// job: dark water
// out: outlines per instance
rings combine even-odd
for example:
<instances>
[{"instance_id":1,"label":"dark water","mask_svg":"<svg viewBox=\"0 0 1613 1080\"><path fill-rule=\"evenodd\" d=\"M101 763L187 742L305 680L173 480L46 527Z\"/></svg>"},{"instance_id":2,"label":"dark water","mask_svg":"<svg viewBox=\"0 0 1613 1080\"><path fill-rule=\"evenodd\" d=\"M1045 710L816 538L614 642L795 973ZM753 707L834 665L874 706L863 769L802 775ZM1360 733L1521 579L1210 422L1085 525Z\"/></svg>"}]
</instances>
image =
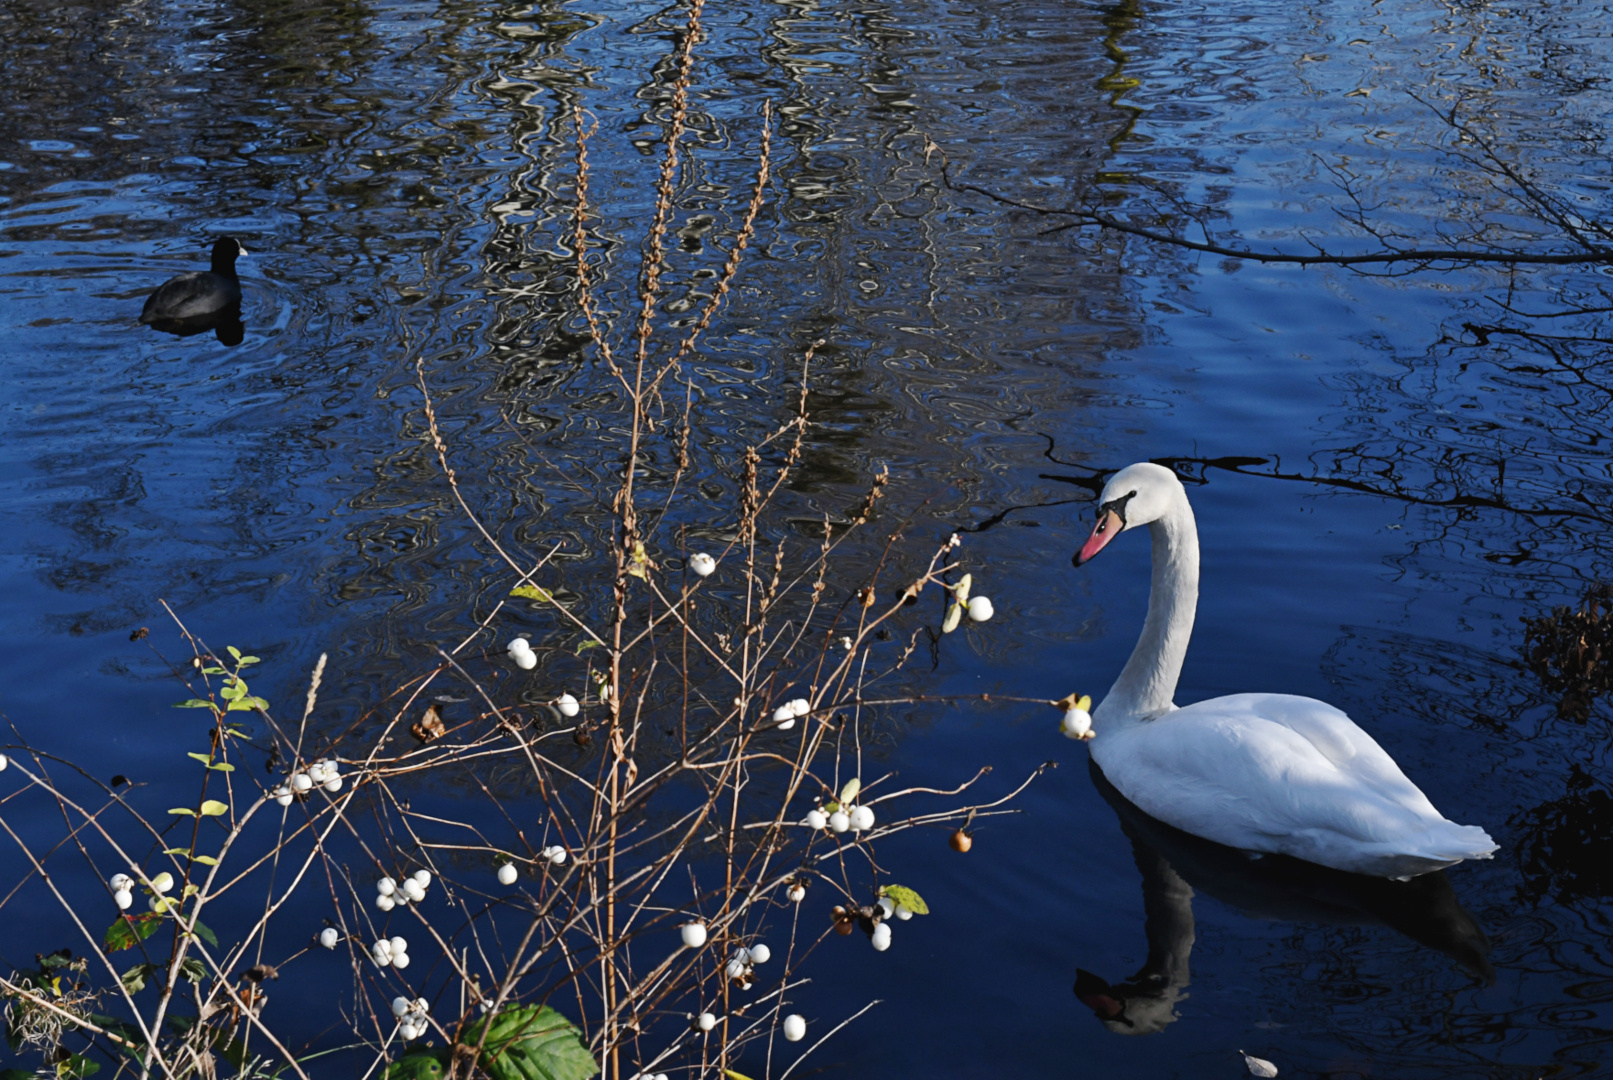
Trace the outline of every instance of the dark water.
<instances>
[{"instance_id":1,"label":"dark water","mask_svg":"<svg viewBox=\"0 0 1613 1080\"><path fill-rule=\"evenodd\" d=\"M817 427L790 506L809 517L846 511L881 465L924 542L964 527L969 565L999 616L942 643L925 678L933 692L1102 693L1128 652L1145 604L1147 545L1126 542L1080 573L1069 567L1097 474L1141 458L1168 459L1188 478L1205 546L1202 609L1178 701L1249 689L1325 696L1363 722L1450 818L1487 827L1503 851L1415 894L1363 898L1330 880L1256 878L1122 821L1047 712L1004 706L914 710L887 750L905 778L958 779L989 762L1003 786L1050 757L1063 763L960 858L931 834L889 848L936 913L903 925L889 954L850 949L800 995L804 1013L830 1021L884 998L816 1059L834 1075L1238 1076L1237 1047L1277 1061L1287 1075L1524 1077L1607 1073L1612 976L1605 704L1574 725L1519 660L1523 625L1609 575L1607 434L1613 390L1605 314L1607 273L1583 268L1366 274L1203 258L1083 229L943 185L938 146L960 180L1044 207L1088 196L1153 226L1190 206L1217 235L1299 249L1301 231L1346 251L1375 246L1338 213L1362 205L1391 234L1426 238L1478 228L1493 243L1562 250L1562 228L1607 217L1607 4L988 4L722 4L710 8L695 103L698 159L679 196L681 261L669 293L699 302L752 177L764 98L779 117L774 180L750 258L694 369L698 443L720 462L789 415L800 350L822 337L810 406ZM330 652L329 715L350 718L468 628L508 588L449 497L426 446L414 362L423 361L473 502L523 552L569 541L567 588L588 590L606 475L620 456L605 373L581 347L566 275L572 108L594 115L593 188L616 281L629 285L669 97L664 57L681 12L628 5L233 2L118 6L15 1L0 11L1 504L5 513L0 706L21 734L103 773L161 777L198 738L164 665L128 632L145 624L168 655L181 652L159 597L213 644L238 643L264 657L268 696L290 702L319 651ZM143 296L226 233L245 241L245 341L166 337L134 326ZM1140 969L1186 975L1148 1037L1113 1035L1071 991L1079 969L1118 988ZM1439 117L1458 102L1479 132L1572 214L1553 227L1510 198L1479 149ZM44 899L19 895L2 959L17 968L71 936ZM730 481L717 469L702 497L718 506Z\"/></svg>"}]
</instances>

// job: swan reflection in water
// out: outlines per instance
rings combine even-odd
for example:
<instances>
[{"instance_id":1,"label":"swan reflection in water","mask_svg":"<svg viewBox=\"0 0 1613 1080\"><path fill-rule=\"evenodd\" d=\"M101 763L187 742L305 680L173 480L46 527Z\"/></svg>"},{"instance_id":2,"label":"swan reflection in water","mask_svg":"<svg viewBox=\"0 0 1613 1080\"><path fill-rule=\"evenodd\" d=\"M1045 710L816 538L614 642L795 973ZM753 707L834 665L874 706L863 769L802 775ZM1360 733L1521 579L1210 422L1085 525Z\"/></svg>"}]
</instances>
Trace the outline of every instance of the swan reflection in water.
<instances>
[{"instance_id":1,"label":"swan reflection in water","mask_svg":"<svg viewBox=\"0 0 1613 1080\"><path fill-rule=\"evenodd\" d=\"M1389 926L1417 942L1442 952L1487 985L1495 981L1488 939L1473 917L1461 906L1443 870L1402 881L1352 874L1278 855L1252 858L1246 853L1187 834L1144 814L1113 787L1094 763L1088 765L1096 787L1118 815L1142 876L1148 958L1141 969L1124 983L1114 984L1079 968L1074 993L1112 1031L1122 1034L1148 1034L1160 1031L1177 1018L1175 1006L1186 994L1195 927L1191 902L1197 890L1258 919L1332 925Z\"/></svg>"},{"instance_id":2,"label":"swan reflection in water","mask_svg":"<svg viewBox=\"0 0 1613 1080\"><path fill-rule=\"evenodd\" d=\"M147 324L156 330L182 337L186 337L213 331L219 343L227 347L238 346L244 339L244 327L240 303L235 302L220 310L201 315L180 319L159 318L150 320Z\"/></svg>"}]
</instances>

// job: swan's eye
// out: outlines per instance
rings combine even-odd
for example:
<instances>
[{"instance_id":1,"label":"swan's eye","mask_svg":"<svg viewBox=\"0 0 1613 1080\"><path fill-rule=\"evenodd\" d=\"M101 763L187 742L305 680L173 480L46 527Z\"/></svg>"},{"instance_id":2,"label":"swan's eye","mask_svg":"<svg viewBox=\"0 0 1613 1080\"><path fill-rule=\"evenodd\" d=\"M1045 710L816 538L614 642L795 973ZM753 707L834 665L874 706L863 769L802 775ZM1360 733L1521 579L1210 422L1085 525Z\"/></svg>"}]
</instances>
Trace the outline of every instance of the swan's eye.
<instances>
[{"instance_id":1,"label":"swan's eye","mask_svg":"<svg viewBox=\"0 0 1613 1080\"><path fill-rule=\"evenodd\" d=\"M1106 531L1108 515L1112 513L1123 526L1126 521L1126 510L1128 502L1138 494L1135 490L1123 496L1104 504L1099 507L1099 525L1096 531L1100 534Z\"/></svg>"}]
</instances>

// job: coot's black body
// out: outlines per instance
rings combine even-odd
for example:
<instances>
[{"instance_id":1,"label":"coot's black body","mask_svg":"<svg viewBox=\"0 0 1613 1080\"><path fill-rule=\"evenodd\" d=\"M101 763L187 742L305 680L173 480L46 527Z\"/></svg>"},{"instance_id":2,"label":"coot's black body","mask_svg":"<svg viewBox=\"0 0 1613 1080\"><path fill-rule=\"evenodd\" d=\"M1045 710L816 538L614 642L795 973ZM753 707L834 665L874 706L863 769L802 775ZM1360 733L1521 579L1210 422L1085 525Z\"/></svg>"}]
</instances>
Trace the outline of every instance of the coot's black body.
<instances>
[{"instance_id":1,"label":"coot's black body","mask_svg":"<svg viewBox=\"0 0 1613 1080\"><path fill-rule=\"evenodd\" d=\"M170 332L182 332L188 329L205 329L229 312L238 316L242 293L235 267L236 256L247 253L235 239L227 237L215 241L211 253L210 271L181 274L167 281L146 300L139 322Z\"/></svg>"}]
</instances>

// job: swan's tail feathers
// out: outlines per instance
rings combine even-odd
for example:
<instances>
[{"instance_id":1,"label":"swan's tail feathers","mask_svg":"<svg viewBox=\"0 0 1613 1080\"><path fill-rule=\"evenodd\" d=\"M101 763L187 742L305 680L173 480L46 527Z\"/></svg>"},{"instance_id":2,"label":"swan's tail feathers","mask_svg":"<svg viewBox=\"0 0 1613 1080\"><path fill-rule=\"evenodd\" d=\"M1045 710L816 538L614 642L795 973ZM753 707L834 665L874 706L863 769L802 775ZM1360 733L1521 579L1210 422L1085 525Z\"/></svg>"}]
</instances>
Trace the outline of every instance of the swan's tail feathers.
<instances>
[{"instance_id":1,"label":"swan's tail feathers","mask_svg":"<svg viewBox=\"0 0 1613 1080\"><path fill-rule=\"evenodd\" d=\"M1439 827L1430 830L1427 845L1420 853L1429 857L1445 859L1454 862L1469 859L1489 859L1499 847L1482 827L1474 826L1465 826L1446 821Z\"/></svg>"},{"instance_id":2,"label":"swan's tail feathers","mask_svg":"<svg viewBox=\"0 0 1613 1080\"><path fill-rule=\"evenodd\" d=\"M1447 821L1442 821L1425 833L1420 842L1403 846L1400 850L1376 860L1371 872L1402 880L1448 867L1469 859L1489 859L1499 847L1482 827L1464 826Z\"/></svg>"}]
</instances>

